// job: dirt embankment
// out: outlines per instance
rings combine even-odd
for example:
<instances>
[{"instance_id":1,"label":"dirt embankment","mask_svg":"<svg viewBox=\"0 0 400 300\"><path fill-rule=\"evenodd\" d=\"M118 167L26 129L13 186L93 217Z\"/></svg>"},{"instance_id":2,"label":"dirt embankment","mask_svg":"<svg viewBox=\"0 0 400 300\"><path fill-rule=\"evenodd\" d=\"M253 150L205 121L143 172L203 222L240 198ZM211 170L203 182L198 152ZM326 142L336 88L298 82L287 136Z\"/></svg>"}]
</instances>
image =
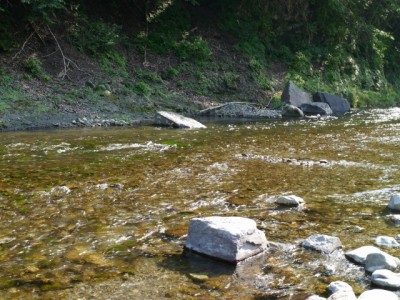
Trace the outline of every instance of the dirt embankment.
<instances>
[{"instance_id":1,"label":"dirt embankment","mask_svg":"<svg viewBox=\"0 0 400 300\"><path fill-rule=\"evenodd\" d=\"M0 53L0 129L5 130L18 130L44 128L60 128L84 126L122 126L149 122L157 110L170 110L193 116L198 110L225 102L236 101L254 102L263 107L271 106L271 99L281 88L286 69L284 64L276 64L262 71L266 78L271 79L271 86L266 89L260 88L249 63L249 59L236 50L232 36L213 30L205 30L198 34L207 42L210 50L210 55L206 60L183 59L171 54L155 54L149 51L142 51L130 46L119 46L112 55L117 57L94 57L81 52L71 44L67 33L61 28L52 28L45 26L38 32L21 34L19 46L9 53Z\"/></svg>"}]
</instances>

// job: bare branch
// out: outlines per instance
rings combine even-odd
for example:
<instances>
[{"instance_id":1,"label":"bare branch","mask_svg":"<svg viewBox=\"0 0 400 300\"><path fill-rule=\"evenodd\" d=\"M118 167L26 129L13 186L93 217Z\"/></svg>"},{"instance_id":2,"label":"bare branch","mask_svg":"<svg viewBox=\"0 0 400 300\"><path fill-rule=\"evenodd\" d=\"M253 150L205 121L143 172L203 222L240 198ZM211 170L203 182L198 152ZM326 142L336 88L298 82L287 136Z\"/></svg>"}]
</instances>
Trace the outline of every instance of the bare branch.
<instances>
[{"instance_id":1,"label":"bare branch","mask_svg":"<svg viewBox=\"0 0 400 300\"><path fill-rule=\"evenodd\" d=\"M29 41L35 32L36 31L32 31L32 32L24 42L20 50L13 56L12 60L16 59L16 57L20 55L23 51L26 45Z\"/></svg>"}]
</instances>

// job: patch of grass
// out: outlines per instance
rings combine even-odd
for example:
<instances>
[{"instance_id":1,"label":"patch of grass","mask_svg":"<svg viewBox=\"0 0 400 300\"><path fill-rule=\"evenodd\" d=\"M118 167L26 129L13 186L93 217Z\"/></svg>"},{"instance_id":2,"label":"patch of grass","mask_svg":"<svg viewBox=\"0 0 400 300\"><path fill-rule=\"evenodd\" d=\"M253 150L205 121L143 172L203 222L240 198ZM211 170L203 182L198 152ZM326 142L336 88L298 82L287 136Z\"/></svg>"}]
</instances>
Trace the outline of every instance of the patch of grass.
<instances>
[{"instance_id":1,"label":"patch of grass","mask_svg":"<svg viewBox=\"0 0 400 300\"><path fill-rule=\"evenodd\" d=\"M158 73L144 70L139 68L137 68L134 73L138 78L146 81L152 83L162 83L163 81L161 77Z\"/></svg>"},{"instance_id":2,"label":"patch of grass","mask_svg":"<svg viewBox=\"0 0 400 300\"><path fill-rule=\"evenodd\" d=\"M138 94L140 95L147 96L151 95L152 91L151 87L146 83L142 81L141 81L137 83L136 84L135 89Z\"/></svg>"},{"instance_id":3,"label":"patch of grass","mask_svg":"<svg viewBox=\"0 0 400 300\"><path fill-rule=\"evenodd\" d=\"M44 72L41 62L36 56L30 56L24 63L25 70L29 73L28 74L36 78L41 80L48 81L50 80L50 76Z\"/></svg>"}]
</instances>

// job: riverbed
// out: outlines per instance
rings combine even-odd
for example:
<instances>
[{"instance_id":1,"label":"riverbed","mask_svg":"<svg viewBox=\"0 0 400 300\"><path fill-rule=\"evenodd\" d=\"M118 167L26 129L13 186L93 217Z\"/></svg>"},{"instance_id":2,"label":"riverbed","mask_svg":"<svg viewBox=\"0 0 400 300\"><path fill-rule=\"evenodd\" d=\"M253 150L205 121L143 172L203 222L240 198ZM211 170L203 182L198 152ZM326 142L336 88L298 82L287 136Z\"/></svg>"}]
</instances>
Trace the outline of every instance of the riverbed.
<instances>
[{"instance_id":1,"label":"riverbed","mask_svg":"<svg viewBox=\"0 0 400 300\"><path fill-rule=\"evenodd\" d=\"M0 296L9 299L284 299L303 299L312 294L324 294L327 284L335 280L347 281L357 293L369 288L370 283L363 269L347 261L340 251L330 256L312 252L299 247L302 240L316 233L338 236L347 251L363 245L372 245L377 235L398 236L398 230L387 216L390 212L386 207L392 193L400 191L400 108L363 111L336 119L302 120L208 121L204 130L175 130L148 126L125 128L102 128L0 133ZM195 217L216 216L240 216L254 219L271 243L270 249L263 254L234 266L185 252L183 248L190 220ZM306 205L304 209L278 207L274 202L276 196L294 194L305 199ZM400 256L400 250L391 250L391 254Z\"/></svg>"}]
</instances>

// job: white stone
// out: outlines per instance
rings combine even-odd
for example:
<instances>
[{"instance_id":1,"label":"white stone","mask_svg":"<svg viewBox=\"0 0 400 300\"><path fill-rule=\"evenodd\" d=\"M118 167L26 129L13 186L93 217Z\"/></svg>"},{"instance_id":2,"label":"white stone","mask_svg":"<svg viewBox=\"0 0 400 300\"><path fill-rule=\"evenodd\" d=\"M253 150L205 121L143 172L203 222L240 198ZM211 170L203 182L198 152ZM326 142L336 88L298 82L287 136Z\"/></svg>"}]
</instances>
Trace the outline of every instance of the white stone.
<instances>
[{"instance_id":1,"label":"white stone","mask_svg":"<svg viewBox=\"0 0 400 300\"><path fill-rule=\"evenodd\" d=\"M206 127L206 126L195 120L191 118L185 117L179 114L173 112L159 111L158 110L157 115L162 118L158 118L158 121L163 124L166 125L172 124L180 128L195 129L207 128Z\"/></svg>"},{"instance_id":2,"label":"white stone","mask_svg":"<svg viewBox=\"0 0 400 300\"><path fill-rule=\"evenodd\" d=\"M189 227L189 231L185 247L196 252L201 253L216 258L231 262L235 262L240 261L255 255L267 249L268 244L264 233L257 229L255 221L247 218L237 217L225 217L213 216L215 217L198 218L192 219Z\"/></svg>"},{"instance_id":3,"label":"white stone","mask_svg":"<svg viewBox=\"0 0 400 300\"><path fill-rule=\"evenodd\" d=\"M396 290L400 289L400 273L395 273L389 270L385 270L381 269L383 270L377 270L372 273L371 277L371 281L376 285L385 288L392 289L396 289Z\"/></svg>"},{"instance_id":4,"label":"white stone","mask_svg":"<svg viewBox=\"0 0 400 300\"><path fill-rule=\"evenodd\" d=\"M321 297L317 295L313 295L305 299L308 300L327 300L327 298Z\"/></svg>"},{"instance_id":5,"label":"white stone","mask_svg":"<svg viewBox=\"0 0 400 300\"><path fill-rule=\"evenodd\" d=\"M363 265L365 264L366 258L369 254L374 253L379 253L383 252L383 251L376 247L372 246L362 246L362 247L349 251L345 253L346 258L358 264Z\"/></svg>"},{"instance_id":6,"label":"white stone","mask_svg":"<svg viewBox=\"0 0 400 300\"><path fill-rule=\"evenodd\" d=\"M396 210L400 210L400 194L398 193L396 193L391 196L391 197L388 205L389 209Z\"/></svg>"},{"instance_id":7,"label":"white stone","mask_svg":"<svg viewBox=\"0 0 400 300\"><path fill-rule=\"evenodd\" d=\"M353 288L348 284L346 282L340 281L336 281L334 282L333 282L328 285L328 289L332 294L338 292L353 292Z\"/></svg>"},{"instance_id":8,"label":"white stone","mask_svg":"<svg viewBox=\"0 0 400 300\"><path fill-rule=\"evenodd\" d=\"M387 269L393 271L397 269L400 264L400 263L399 259L387 253L383 252L379 253L373 253L369 254L366 258L365 265L365 270L368 272L372 273L377 270L382 269Z\"/></svg>"},{"instance_id":9,"label":"white stone","mask_svg":"<svg viewBox=\"0 0 400 300\"><path fill-rule=\"evenodd\" d=\"M380 289L372 289L374 290L369 290L364 292L359 296L358 300L399 300L397 295L395 293L388 291Z\"/></svg>"},{"instance_id":10,"label":"white stone","mask_svg":"<svg viewBox=\"0 0 400 300\"><path fill-rule=\"evenodd\" d=\"M354 293L353 291L341 291L333 294L327 299L330 300L357 300L357 298Z\"/></svg>"},{"instance_id":11,"label":"white stone","mask_svg":"<svg viewBox=\"0 0 400 300\"><path fill-rule=\"evenodd\" d=\"M305 201L300 197L293 195L289 195L287 196L280 196L276 201L276 203L284 205L293 206L295 206L304 205Z\"/></svg>"},{"instance_id":12,"label":"white stone","mask_svg":"<svg viewBox=\"0 0 400 300\"><path fill-rule=\"evenodd\" d=\"M393 237L385 236L378 236L375 241L375 244L382 247L389 248L396 248L400 246L400 245Z\"/></svg>"},{"instance_id":13,"label":"white stone","mask_svg":"<svg viewBox=\"0 0 400 300\"><path fill-rule=\"evenodd\" d=\"M302 244L304 248L328 254L332 253L335 250L342 247L341 240L337 237L319 234L314 234L305 240Z\"/></svg>"},{"instance_id":14,"label":"white stone","mask_svg":"<svg viewBox=\"0 0 400 300\"><path fill-rule=\"evenodd\" d=\"M393 215L389 215L389 216L391 220L394 224L395 225L400 225L400 214L391 214Z\"/></svg>"}]
</instances>

